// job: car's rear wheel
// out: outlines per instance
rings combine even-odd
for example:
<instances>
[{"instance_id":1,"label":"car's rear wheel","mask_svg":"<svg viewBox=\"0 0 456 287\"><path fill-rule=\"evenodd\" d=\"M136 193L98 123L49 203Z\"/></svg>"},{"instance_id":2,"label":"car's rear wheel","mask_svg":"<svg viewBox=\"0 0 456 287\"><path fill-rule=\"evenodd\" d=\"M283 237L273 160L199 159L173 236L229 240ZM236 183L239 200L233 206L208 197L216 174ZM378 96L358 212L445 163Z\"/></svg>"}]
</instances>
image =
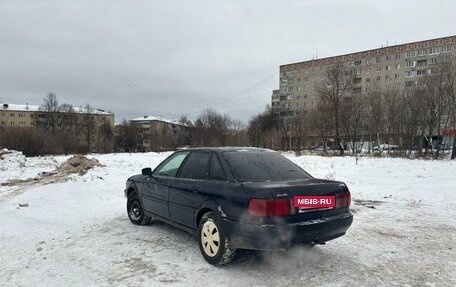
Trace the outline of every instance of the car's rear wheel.
<instances>
[{"instance_id":1,"label":"car's rear wheel","mask_svg":"<svg viewBox=\"0 0 456 287\"><path fill-rule=\"evenodd\" d=\"M218 218L214 213L208 212L202 216L199 225L199 234L198 238L200 250L203 256L208 263L215 265L221 265L226 264L232 261L235 255L235 249L232 248L229 236L226 234L222 228Z\"/></svg>"},{"instance_id":2,"label":"car's rear wheel","mask_svg":"<svg viewBox=\"0 0 456 287\"><path fill-rule=\"evenodd\" d=\"M132 192L132 193L128 195L127 204L127 213L130 220L133 224L140 225L146 225L151 221L151 217L144 215L144 210L139 199L138 195L134 192Z\"/></svg>"}]
</instances>

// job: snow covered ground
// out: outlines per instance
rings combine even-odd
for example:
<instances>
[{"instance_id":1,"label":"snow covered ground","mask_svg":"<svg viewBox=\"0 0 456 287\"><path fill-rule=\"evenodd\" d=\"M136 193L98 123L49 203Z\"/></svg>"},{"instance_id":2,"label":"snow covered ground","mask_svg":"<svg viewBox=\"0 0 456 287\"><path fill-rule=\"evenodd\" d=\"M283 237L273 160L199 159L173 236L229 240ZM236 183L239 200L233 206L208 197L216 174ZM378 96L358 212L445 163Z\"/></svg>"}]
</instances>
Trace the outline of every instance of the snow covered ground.
<instances>
[{"instance_id":1,"label":"snow covered ground","mask_svg":"<svg viewBox=\"0 0 456 287\"><path fill-rule=\"evenodd\" d=\"M335 179L346 182L351 190L353 199L354 223L345 236L312 249L295 248L284 253L242 252L232 264L224 267L214 267L206 263L200 254L195 238L184 232L163 224L136 226L130 223L126 214L123 193L126 178L147 166L154 167L169 154L146 153L142 154L125 154L91 155L107 166L91 170L83 176L73 175L66 180L44 185L37 179L36 184L24 186L18 185L0 186L0 286L248 286L456 286L456 161L433 161L379 158L361 158L358 162L352 157L287 156L316 177ZM19 153L0 158L0 184L10 180L32 178L42 171L51 171L68 157L23 158ZM27 203L29 207L18 207Z\"/></svg>"}]
</instances>

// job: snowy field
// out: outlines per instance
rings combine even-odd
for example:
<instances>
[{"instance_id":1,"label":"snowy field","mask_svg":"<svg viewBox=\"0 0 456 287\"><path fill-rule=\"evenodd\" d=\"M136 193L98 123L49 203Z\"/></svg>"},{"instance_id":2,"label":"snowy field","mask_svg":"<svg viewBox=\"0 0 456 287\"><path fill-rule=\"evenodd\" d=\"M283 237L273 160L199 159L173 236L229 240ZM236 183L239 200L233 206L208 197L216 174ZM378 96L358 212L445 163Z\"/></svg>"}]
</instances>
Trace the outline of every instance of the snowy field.
<instances>
[{"instance_id":1,"label":"snowy field","mask_svg":"<svg viewBox=\"0 0 456 287\"><path fill-rule=\"evenodd\" d=\"M312 249L295 248L285 252L242 252L232 264L224 267L214 267L206 263L200 254L196 239L184 232L163 224L136 226L130 223L126 214L123 193L126 178L147 166L154 167L169 154L146 153L142 154L91 155L107 167L94 168L84 175L71 175L51 183L40 181L39 173L53 170L69 157L25 158L19 154L4 155L0 163L0 286L284 286L456 286L456 161L435 161L377 158L361 158L356 165L354 157L287 156L314 176L345 181L352 192L354 223L345 236ZM25 183L5 185L13 179L34 179Z\"/></svg>"}]
</instances>

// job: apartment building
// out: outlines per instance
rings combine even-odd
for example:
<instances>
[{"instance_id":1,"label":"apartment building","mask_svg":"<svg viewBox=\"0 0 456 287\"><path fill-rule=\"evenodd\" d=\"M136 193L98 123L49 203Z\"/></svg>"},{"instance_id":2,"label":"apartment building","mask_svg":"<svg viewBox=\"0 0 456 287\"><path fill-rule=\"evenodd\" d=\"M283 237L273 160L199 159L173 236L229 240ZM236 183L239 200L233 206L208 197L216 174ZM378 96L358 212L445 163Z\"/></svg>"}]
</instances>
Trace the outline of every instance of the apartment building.
<instances>
[{"instance_id":1,"label":"apartment building","mask_svg":"<svg viewBox=\"0 0 456 287\"><path fill-rule=\"evenodd\" d=\"M301 113L305 114L316 106L318 102L318 88L325 82L327 69L335 65L342 65L353 69L355 76L353 82L352 94L361 93L368 93L372 91L384 91L401 90L405 91L410 88L422 85L422 76L433 73L436 66L440 61L444 61L456 55L456 36L450 36L441 38L427 40L399 45L389 46L376 49L336 56L282 65L280 67L280 77L279 90L274 90L271 99L272 111L283 119L290 119Z\"/></svg>"},{"instance_id":2,"label":"apartment building","mask_svg":"<svg viewBox=\"0 0 456 287\"><path fill-rule=\"evenodd\" d=\"M189 141L190 129L189 127L176 121L153 116L144 116L130 120L133 122L139 127L138 140L139 143L138 150L147 152L152 151L173 150L180 146L187 145Z\"/></svg>"},{"instance_id":3,"label":"apartment building","mask_svg":"<svg viewBox=\"0 0 456 287\"><path fill-rule=\"evenodd\" d=\"M25 104L26 105L14 104L0 103L0 127L20 127L37 128L43 130L47 130L46 119L50 113L46 111L42 110L40 106ZM96 124L101 122L109 124L112 127L114 127L114 114L100 109L95 109L88 111L83 107L74 108L71 112L67 113L61 112L57 112L57 115L62 117L67 114L74 115L78 117L81 117L85 115L90 115L91 118Z\"/></svg>"},{"instance_id":4,"label":"apartment building","mask_svg":"<svg viewBox=\"0 0 456 287\"><path fill-rule=\"evenodd\" d=\"M64 135L66 139L74 145L84 146L89 152L112 152L114 148L114 114L100 109L92 109L88 110L82 107L72 108L67 107L66 111L60 110L56 112L50 112L43 110L40 106L25 104L26 105L16 104L0 103L0 130L5 129L28 128L43 131L56 131L57 134Z\"/></svg>"}]
</instances>

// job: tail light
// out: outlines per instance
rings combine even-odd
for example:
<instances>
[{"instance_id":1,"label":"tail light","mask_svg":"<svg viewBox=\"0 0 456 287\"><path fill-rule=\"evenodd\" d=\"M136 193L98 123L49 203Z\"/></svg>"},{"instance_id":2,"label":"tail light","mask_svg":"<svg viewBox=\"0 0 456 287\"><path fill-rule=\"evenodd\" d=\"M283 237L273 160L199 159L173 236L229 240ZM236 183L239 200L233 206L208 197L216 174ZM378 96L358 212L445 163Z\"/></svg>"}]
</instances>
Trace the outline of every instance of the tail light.
<instances>
[{"instance_id":1,"label":"tail light","mask_svg":"<svg viewBox=\"0 0 456 287\"><path fill-rule=\"evenodd\" d=\"M347 191L336 195L336 208L342 208L349 207L351 203L351 195L349 191Z\"/></svg>"},{"instance_id":2,"label":"tail light","mask_svg":"<svg viewBox=\"0 0 456 287\"><path fill-rule=\"evenodd\" d=\"M294 210L293 206L292 199L251 199L248 206L249 214L255 216L284 216L292 214Z\"/></svg>"}]
</instances>

